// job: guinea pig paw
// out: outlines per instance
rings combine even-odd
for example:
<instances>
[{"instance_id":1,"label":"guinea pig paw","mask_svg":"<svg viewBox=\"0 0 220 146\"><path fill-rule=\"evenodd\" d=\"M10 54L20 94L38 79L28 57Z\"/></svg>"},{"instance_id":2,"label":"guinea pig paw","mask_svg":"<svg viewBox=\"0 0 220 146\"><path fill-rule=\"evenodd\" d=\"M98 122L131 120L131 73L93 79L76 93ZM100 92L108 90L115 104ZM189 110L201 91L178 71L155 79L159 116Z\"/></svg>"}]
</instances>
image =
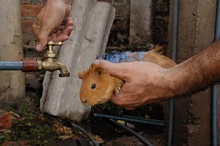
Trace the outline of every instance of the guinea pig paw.
<instances>
[{"instance_id":1,"label":"guinea pig paw","mask_svg":"<svg viewBox=\"0 0 220 146\"><path fill-rule=\"evenodd\" d=\"M115 90L115 95L118 96L120 92L121 88L122 87L117 87Z\"/></svg>"}]
</instances>

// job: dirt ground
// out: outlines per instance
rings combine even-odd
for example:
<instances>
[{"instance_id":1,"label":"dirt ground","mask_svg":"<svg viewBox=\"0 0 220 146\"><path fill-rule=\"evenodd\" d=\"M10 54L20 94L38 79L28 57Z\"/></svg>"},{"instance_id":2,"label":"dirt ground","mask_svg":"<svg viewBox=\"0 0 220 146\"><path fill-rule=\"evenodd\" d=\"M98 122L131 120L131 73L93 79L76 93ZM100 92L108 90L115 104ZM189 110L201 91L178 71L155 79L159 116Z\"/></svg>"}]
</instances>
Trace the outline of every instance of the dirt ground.
<instances>
[{"instance_id":1,"label":"dirt ground","mask_svg":"<svg viewBox=\"0 0 220 146\"><path fill-rule=\"evenodd\" d=\"M26 145L35 146L80 146L94 145L90 140L88 136L79 129L82 128L95 140L102 146L111 146L115 145L120 146L141 146L146 145L133 134L115 124L108 119L95 117L93 113L105 114L117 116L124 115L134 116L135 115L140 117L145 115L155 119L161 119L162 117L160 110L162 110L156 106L156 108L152 110L153 106L140 108L136 110L132 111L127 111L110 103L97 107L93 108L90 117L86 120L81 123L75 123L68 119L64 119L59 117L55 117L45 113L40 112L39 107L39 97L40 91L37 91L31 88L27 88L28 94L27 100L19 105L15 105L11 107L8 111L12 116L12 128L0 130L0 145L7 146L28 146ZM145 138L151 145L156 146L162 146L166 145L166 136L164 131L164 127L160 126L154 126L146 124L135 123L131 122L127 122L127 126L129 127ZM120 122L126 123L124 120Z\"/></svg>"}]
</instances>

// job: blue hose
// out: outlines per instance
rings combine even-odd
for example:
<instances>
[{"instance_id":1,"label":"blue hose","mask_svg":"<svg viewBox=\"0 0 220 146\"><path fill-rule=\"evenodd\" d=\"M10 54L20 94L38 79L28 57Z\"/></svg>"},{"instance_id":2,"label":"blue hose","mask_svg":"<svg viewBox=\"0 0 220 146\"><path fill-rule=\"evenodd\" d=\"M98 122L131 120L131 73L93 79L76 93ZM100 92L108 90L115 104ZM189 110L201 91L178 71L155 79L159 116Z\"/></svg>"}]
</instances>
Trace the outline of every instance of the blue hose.
<instances>
[{"instance_id":1,"label":"blue hose","mask_svg":"<svg viewBox=\"0 0 220 146\"><path fill-rule=\"evenodd\" d=\"M149 121L158 123L162 123L165 124L165 121L161 120L152 119L144 118L136 117L124 115L122 115L122 117L128 118L141 120L145 121Z\"/></svg>"},{"instance_id":2,"label":"blue hose","mask_svg":"<svg viewBox=\"0 0 220 146\"><path fill-rule=\"evenodd\" d=\"M133 134L139 139L147 146L151 146L153 145L142 136L133 130L129 128L128 127L121 124L112 119L109 119L110 121L119 126Z\"/></svg>"},{"instance_id":3,"label":"blue hose","mask_svg":"<svg viewBox=\"0 0 220 146\"><path fill-rule=\"evenodd\" d=\"M178 23L178 12L179 4L178 6L179 1L178 0L174 0L174 10L173 14L174 12L173 21L173 27L172 44L172 57L173 61L177 62L176 61L176 52L177 42L176 37L177 39ZM169 121L168 138L168 146L172 146L173 131L173 127L174 111L174 99L170 99L169 116Z\"/></svg>"},{"instance_id":4,"label":"blue hose","mask_svg":"<svg viewBox=\"0 0 220 146\"><path fill-rule=\"evenodd\" d=\"M22 61L0 61L0 70L22 70L23 69L23 65Z\"/></svg>"},{"instance_id":5,"label":"blue hose","mask_svg":"<svg viewBox=\"0 0 220 146\"><path fill-rule=\"evenodd\" d=\"M212 146L217 146L217 85L214 85L212 88L212 115ZM216 22L215 38L216 42L220 37L220 26L219 28L220 22L220 4L219 0L217 2L217 7Z\"/></svg>"},{"instance_id":6,"label":"blue hose","mask_svg":"<svg viewBox=\"0 0 220 146\"><path fill-rule=\"evenodd\" d=\"M164 126L164 123L160 122L150 121L151 120L146 121L148 120L143 120L131 118L122 117L114 116L103 114L94 114L95 117L98 117L110 119L115 119L122 120L126 121L139 123L153 125L160 126Z\"/></svg>"},{"instance_id":7,"label":"blue hose","mask_svg":"<svg viewBox=\"0 0 220 146\"><path fill-rule=\"evenodd\" d=\"M78 129L88 137L95 146L99 146L98 142L84 129L78 125L74 124L76 123L70 122L73 127Z\"/></svg>"}]
</instances>

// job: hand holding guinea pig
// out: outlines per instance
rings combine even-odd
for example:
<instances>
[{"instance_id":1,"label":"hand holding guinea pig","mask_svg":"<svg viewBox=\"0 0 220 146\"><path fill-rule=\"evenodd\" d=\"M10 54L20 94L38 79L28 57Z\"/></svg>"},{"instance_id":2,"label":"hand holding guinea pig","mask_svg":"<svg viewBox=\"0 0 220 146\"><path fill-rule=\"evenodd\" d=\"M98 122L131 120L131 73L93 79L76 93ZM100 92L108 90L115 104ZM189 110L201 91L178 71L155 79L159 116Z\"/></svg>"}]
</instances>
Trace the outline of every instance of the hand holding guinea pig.
<instances>
[{"instance_id":1,"label":"hand holding guinea pig","mask_svg":"<svg viewBox=\"0 0 220 146\"><path fill-rule=\"evenodd\" d=\"M110 75L101 65L97 64L92 64L89 69L84 71L85 72L78 73L78 78L82 79L82 83L80 91L80 99L82 103L88 105L92 106L98 104L100 104L108 101L112 96L119 95L119 93L124 83L124 81L119 78ZM143 54L143 58L140 60L143 62L150 62L158 65L164 68L168 68L172 67L176 65L177 64L167 57L161 54L162 53L161 48L162 47L156 46L154 49ZM133 56L137 55L136 53L132 53L131 56Z\"/></svg>"}]
</instances>

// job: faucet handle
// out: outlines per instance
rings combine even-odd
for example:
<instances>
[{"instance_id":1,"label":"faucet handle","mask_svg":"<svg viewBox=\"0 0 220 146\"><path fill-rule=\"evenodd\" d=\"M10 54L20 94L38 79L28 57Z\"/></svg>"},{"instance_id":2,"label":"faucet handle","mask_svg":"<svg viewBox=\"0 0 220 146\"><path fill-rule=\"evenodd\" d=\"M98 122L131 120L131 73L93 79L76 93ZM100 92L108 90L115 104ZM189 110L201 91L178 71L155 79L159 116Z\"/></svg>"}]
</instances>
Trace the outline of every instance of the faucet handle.
<instances>
[{"instance_id":1,"label":"faucet handle","mask_svg":"<svg viewBox=\"0 0 220 146\"><path fill-rule=\"evenodd\" d=\"M48 46L61 46L62 44L62 42L57 42L49 41L48 44Z\"/></svg>"},{"instance_id":2,"label":"faucet handle","mask_svg":"<svg viewBox=\"0 0 220 146\"><path fill-rule=\"evenodd\" d=\"M45 52L44 57L49 58L55 58L56 56L56 51L53 50L53 46L61 46L62 44L62 42L57 42L49 41L48 44L48 49L46 53Z\"/></svg>"}]
</instances>

